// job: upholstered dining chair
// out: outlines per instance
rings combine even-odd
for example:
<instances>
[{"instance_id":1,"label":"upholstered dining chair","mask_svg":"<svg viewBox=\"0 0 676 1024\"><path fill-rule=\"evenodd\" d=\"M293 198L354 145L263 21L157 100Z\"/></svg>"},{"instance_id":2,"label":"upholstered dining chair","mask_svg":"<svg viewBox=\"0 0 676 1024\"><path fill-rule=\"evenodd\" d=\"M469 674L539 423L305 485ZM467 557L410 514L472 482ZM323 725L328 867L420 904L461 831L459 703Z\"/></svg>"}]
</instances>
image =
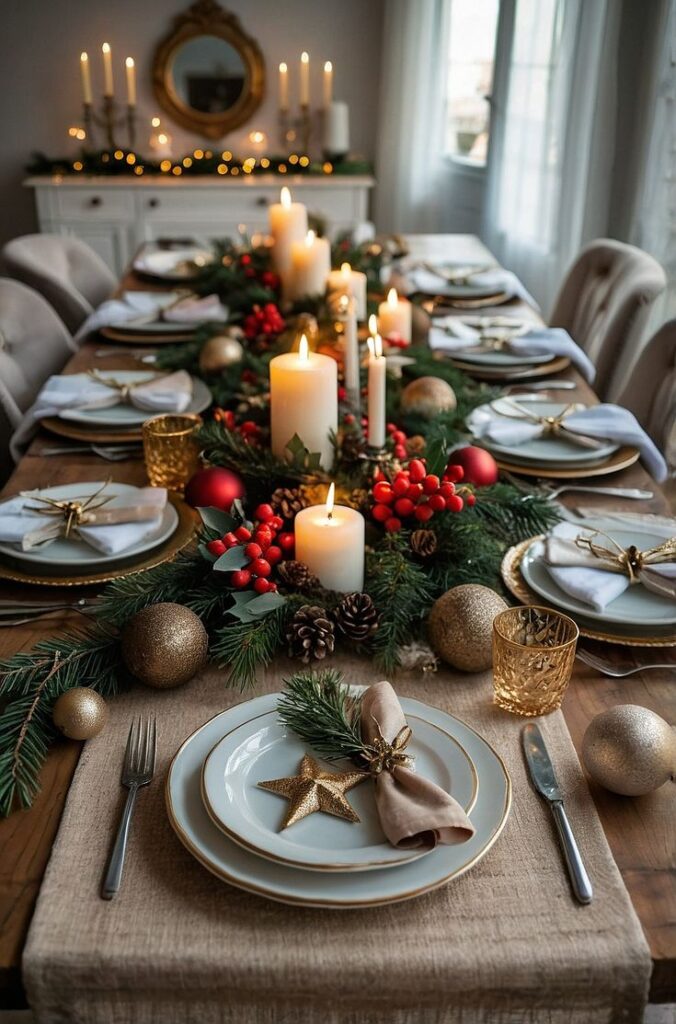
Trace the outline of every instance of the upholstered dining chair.
<instances>
[{"instance_id":1,"label":"upholstered dining chair","mask_svg":"<svg viewBox=\"0 0 676 1024\"><path fill-rule=\"evenodd\" d=\"M590 357L597 370L595 389L601 397L605 397L612 374L620 359L631 358L638 348L648 317L651 305L667 284L664 270L655 259L636 247L610 239L599 239L590 243L580 252L563 282L549 320L551 326L565 328Z\"/></svg>"},{"instance_id":2,"label":"upholstered dining chair","mask_svg":"<svg viewBox=\"0 0 676 1024\"><path fill-rule=\"evenodd\" d=\"M0 485L4 484L14 467L14 462L10 452L10 439L22 420L22 413L16 404L5 382L5 366L0 354Z\"/></svg>"},{"instance_id":3,"label":"upholstered dining chair","mask_svg":"<svg viewBox=\"0 0 676 1024\"><path fill-rule=\"evenodd\" d=\"M31 405L41 386L50 375L58 373L77 349L64 325L47 301L39 294L20 282L6 278L0 278L0 379L18 409L23 412Z\"/></svg>"},{"instance_id":4,"label":"upholstered dining chair","mask_svg":"<svg viewBox=\"0 0 676 1024\"><path fill-rule=\"evenodd\" d=\"M616 403L629 409L663 452L671 468L676 467L676 318L664 324L646 343L631 367L625 380L624 387L616 399Z\"/></svg>"},{"instance_id":5,"label":"upholstered dining chair","mask_svg":"<svg viewBox=\"0 0 676 1024\"><path fill-rule=\"evenodd\" d=\"M40 292L54 308L73 335L88 315L112 293L116 282L114 276L99 256L84 242L74 237L44 234L34 234L16 238L5 245L2 255L6 271L12 276Z\"/></svg>"}]
</instances>

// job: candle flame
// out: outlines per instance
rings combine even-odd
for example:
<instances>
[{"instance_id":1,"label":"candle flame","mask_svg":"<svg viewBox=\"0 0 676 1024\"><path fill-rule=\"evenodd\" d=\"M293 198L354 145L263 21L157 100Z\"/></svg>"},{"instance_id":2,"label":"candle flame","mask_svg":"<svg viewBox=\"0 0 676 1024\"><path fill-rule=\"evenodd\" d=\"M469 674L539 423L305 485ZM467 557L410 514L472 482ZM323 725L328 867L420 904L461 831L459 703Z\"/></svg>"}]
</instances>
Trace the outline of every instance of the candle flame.
<instances>
[{"instance_id":1,"label":"candle flame","mask_svg":"<svg viewBox=\"0 0 676 1024\"><path fill-rule=\"evenodd\" d=\"M391 288L388 293L387 300L388 304L391 309L396 309L398 304L398 296L397 292L395 288Z\"/></svg>"},{"instance_id":2,"label":"candle flame","mask_svg":"<svg viewBox=\"0 0 676 1024\"><path fill-rule=\"evenodd\" d=\"M351 266L349 262L343 262L341 265L341 273L344 278L349 279L352 273Z\"/></svg>"},{"instance_id":3,"label":"candle flame","mask_svg":"<svg viewBox=\"0 0 676 1024\"><path fill-rule=\"evenodd\" d=\"M304 333L301 337L299 345L299 358L301 362L305 363L309 362L309 346L307 338Z\"/></svg>"},{"instance_id":4,"label":"candle flame","mask_svg":"<svg viewBox=\"0 0 676 1024\"><path fill-rule=\"evenodd\" d=\"M316 238L316 234L314 230L310 229L307 233L305 241L305 245L309 248L313 246Z\"/></svg>"},{"instance_id":5,"label":"candle flame","mask_svg":"<svg viewBox=\"0 0 676 1024\"><path fill-rule=\"evenodd\" d=\"M335 498L335 484L336 483L332 482L329 487L326 502L327 517L331 520L333 511Z\"/></svg>"},{"instance_id":6,"label":"candle flame","mask_svg":"<svg viewBox=\"0 0 676 1024\"><path fill-rule=\"evenodd\" d=\"M125 64L127 68L134 68L135 64L134 59L128 56L125 60Z\"/></svg>"},{"instance_id":7,"label":"candle flame","mask_svg":"<svg viewBox=\"0 0 676 1024\"><path fill-rule=\"evenodd\" d=\"M281 205L285 208L290 208L292 204L290 190L285 185L281 190L280 195L280 199Z\"/></svg>"},{"instance_id":8,"label":"candle flame","mask_svg":"<svg viewBox=\"0 0 676 1024\"><path fill-rule=\"evenodd\" d=\"M381 358L383 353L382 344L382 339L380 335L376 334L376 335L367 339L368 350L372 359L377 359Z\"/></svg>"},{"instance_id":9,"label":"candle flame","mask_svg":"<svg viewBox=\"0 0 676 1024\"><path fill-rule=\"evenodd\" d=\"M279 72L283 74L287 73L288 68L286 62L281 62L279 65Z\"/></svg>"},{"instance_id":10,"label":"candle flame","mask_svg":"<svg viewBox=\"0 0 676 1024\"><path fill-rule=\"evenodd\" d=\"M87 52L82 52L80 56L80 59L82 63L84 63L88 62L88 56Z\"/></svg>"},{"instance_id":11,"label":"candle flame","mask_svg":"<svg viewBox=\"0 0 676 1024\"><path fill-rule=\"evenodd\" d=\"M368 321L369 332L374 338L378 333L377 318L375 314L370 314Z\"/></svg>"},{"instance_id":12,"label":"candle flame","mask_svg":"<svg viewBox=\"0 0 676 1024\"><path fill-rule=\"evenodd\" d=\"M309 63L309 55L307 51L303 51L301 54L301 62L305 64Z\"/></svg>"},{"instance_id":13,"label":"candle flame","mask_svg":"<svg viewBox=\"0 0 676 1024\"><path fill-rule=\"evenodd\" d=\"M326 61L324 65L324 71L327 72L331 72L333 68L332 67L332 62L330 61Z\"/></svg>"},{"instance_id":14,"label":"candle flame","mask_svg":"<svg viewBox=\"0 0 676 1024\"><path fill-rule=\"evenodd\" d=\"M105 41L102 45L102 52L105 53L110 53L111 51L110 45L106 42Z\"/></svg>"}]
</instances>

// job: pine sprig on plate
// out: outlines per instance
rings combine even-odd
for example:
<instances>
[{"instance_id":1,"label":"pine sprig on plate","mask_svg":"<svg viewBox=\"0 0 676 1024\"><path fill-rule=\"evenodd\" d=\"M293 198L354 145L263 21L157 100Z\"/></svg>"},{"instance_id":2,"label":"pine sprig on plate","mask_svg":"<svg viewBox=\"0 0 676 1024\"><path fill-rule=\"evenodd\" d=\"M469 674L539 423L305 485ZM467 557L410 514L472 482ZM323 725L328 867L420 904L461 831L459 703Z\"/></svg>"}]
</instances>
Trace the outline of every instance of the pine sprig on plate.
<instances>
[{"instance_id":1,"label":"pine sprig on plate","mask_svg":"<svg viewBox=\"0 0 676 1024\"><path fill-rule=\"evenodd\" d=\"M364 747L360 729L361 697L351 692L350 687L342 682L342 673L328 669L316 672L300 671L284 682L285 689L278 703L279 719L302 740L309 745L325 760L334 761L347 758L358 762Z\"/></svg>"}]
</instances>

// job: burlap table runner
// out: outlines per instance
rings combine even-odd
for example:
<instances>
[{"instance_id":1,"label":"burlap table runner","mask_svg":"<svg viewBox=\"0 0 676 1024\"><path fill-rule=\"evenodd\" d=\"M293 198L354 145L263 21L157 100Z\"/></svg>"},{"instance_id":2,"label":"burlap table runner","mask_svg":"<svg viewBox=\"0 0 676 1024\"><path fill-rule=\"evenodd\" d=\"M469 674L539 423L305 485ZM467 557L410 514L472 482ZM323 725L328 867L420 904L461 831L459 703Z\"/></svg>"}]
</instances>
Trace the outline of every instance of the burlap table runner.
<instances>
[{"instance_id":1,"label":"burlap table runner","mask_svg":"<svg viewBox=\"0 0 676 1024\"><path fill-rule=\"evenodd\" d=\"M478 866L445 887L407 903L367 910L333 911L288 907L235 889L213 877L183 848L166 819L163 790L168 764L183 739L206 719L243 698L225 688L223 675L210 670L181 689L162 693L140 688L111 702L111 719L104 733L86 745L71 790L30 931L23 964L27 996L40 1024L213 1024L280 1024L401 1024L454 1022L492 1024L602 1024L640 1022L652 966L643 934L607 844L561 713L546 717L542 726L565 794L569 813L594 886L594 903L584 908L572 901L548 809L527 780L519 741L523 721L492 706L490 675L401 675L393 681L398 692L433 703L466 720L496 747L511 773L514 795L511 817L501 838ZM122 797L118 772L129 723L133 714L153 711L159 720L157 780L139 796L121 894L110 904L99 899L99 889ZM380 676L369 664L356 660L340 662L349 681L371 683ZM279 688L281 679L296 667L284 662L262 677L255 694Z\"/></svg>"}]
</instances>

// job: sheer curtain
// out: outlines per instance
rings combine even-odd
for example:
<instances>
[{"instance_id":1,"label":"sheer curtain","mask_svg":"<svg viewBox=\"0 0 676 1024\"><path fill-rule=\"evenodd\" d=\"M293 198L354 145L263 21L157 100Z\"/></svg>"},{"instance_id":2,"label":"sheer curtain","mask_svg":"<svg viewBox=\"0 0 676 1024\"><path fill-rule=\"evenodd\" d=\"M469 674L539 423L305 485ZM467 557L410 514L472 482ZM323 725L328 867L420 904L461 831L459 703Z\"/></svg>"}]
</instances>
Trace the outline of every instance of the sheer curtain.
<instances>
[{"instance_id":1,"label":"sheer curtain","mask_svg":"<svg viewBox=\"0 0 676 1024\"><path fill-rule=\"evenodd\" d=\"M377 161L376 220L379 230L398 232L424 232L444 230L441 224L447 184L447 172L442 159L444 102L444 87L447 64L448 20L449 0L387 0L385 7Z\"/></svg>"},{"instance_id":2,"label":"sheer curtain","mask_svg":"<svg viewBox=\"0 0 676 1024\"><path fill-rule=\"evenodd\" d=\"M485 212L484 237L501 262L517 273L547 312L564 272L583 242L603 231L607 210L607 197L601 185L609 173L613 149L613 82L620 4L612 0L504 0L500 36L504 51L496 61L492 131Z\"/></svg>"}]
</instances>

